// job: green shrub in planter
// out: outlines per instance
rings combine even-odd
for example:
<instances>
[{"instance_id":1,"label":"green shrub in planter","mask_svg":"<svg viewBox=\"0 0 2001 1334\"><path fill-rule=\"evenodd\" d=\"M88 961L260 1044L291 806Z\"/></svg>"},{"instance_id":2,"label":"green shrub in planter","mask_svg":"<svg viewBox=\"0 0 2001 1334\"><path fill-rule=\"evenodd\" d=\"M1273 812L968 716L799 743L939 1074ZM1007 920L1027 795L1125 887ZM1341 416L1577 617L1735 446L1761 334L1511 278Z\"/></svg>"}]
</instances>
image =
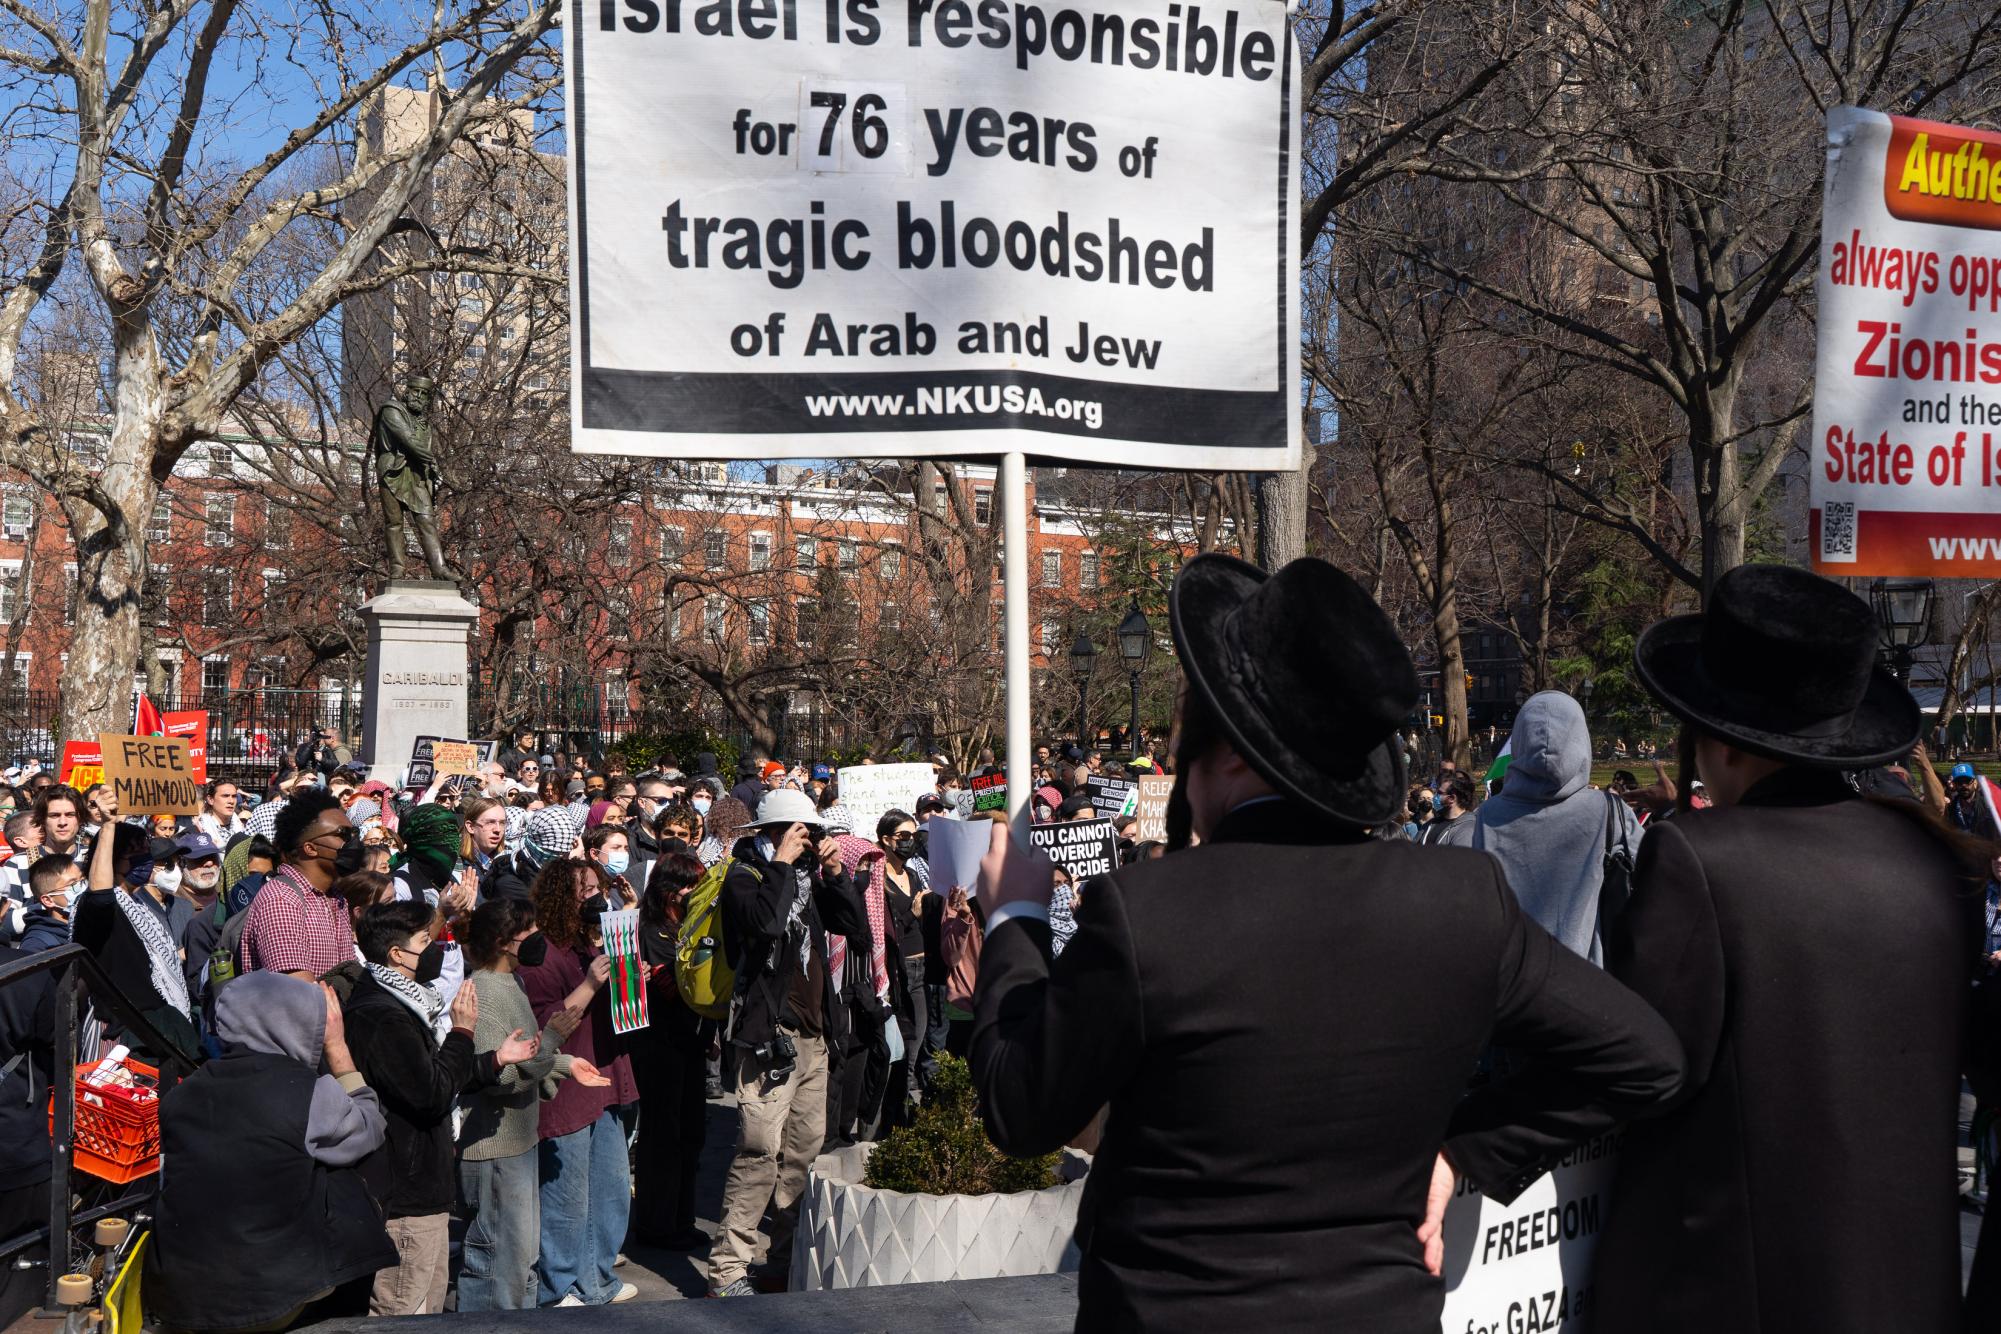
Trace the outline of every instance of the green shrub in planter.
<instances>
[{"instance_id":1,"label":"green shrub in planter","mask_svg":"<svg viewBox=\"0 0 2001 1334\"><path fill-rule=\"evenodd\" d=\"M1058 1153L1020 1159L1005 1155L992 1144L980 1119L968 1064L956 1057L941 1052L928 1101L919 1109L911 1125L896 1128L875 1147L868 1160L864 1184L875 1189L930 1195L1009 1193L1046 1189L1057 1183Z\"/></svg>"}]
</instances>

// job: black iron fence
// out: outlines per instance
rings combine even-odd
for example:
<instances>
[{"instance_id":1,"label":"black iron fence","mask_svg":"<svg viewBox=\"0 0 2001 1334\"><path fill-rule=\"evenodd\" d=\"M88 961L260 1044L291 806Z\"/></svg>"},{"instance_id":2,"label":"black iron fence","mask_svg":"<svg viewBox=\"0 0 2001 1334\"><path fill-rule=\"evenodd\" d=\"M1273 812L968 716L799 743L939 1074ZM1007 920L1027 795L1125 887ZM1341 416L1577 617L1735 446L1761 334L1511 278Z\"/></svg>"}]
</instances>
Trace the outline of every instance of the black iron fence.
<instances>
[{"instance_id":1,"label":"black iron fence","mask_svg":"<svg viewBox=\"0 0 2001 1334\"><path fill-rule=\"evenodd\" d=\"M210 774L260 786L277 767L279 754L292 750L321 727L333 727L345 738L360 733L360 700L358 691L259 689L211 691L153 698L152 703L163 712L198 711L207 713L207 758ZM6 766L35 762L50 770L59 767L66 739L61 731L61 693L52 691L0 690L0 759Z\"/></svg>"}]
</instances>

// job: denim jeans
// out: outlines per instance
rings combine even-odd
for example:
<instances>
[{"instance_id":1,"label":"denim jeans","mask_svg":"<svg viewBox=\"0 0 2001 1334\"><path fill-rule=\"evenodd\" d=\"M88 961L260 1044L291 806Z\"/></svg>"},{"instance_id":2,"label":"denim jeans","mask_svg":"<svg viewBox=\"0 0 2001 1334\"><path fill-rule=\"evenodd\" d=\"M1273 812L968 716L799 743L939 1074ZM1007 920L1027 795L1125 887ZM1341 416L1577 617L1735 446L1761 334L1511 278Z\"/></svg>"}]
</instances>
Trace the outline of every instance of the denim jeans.
<instances>
[{"instance_id":1,"label":"denim jeans","mask_svg":"<svg viewBox=\"0 0 2001 1334\"><path fill-rule=\"evenodd\" d=\"M542 1141L539 1147L540 1205L541 1211L538 1301L549 1306L573 1292L586 1304L608 1304L621 1285L612 1268L627 1230L631 1193L624 1129L617 1107L604 1110L592 1124L571 1134Z\"/></svg>"},{"instance_id":2,"label":"denim jeans","mask_svg":"<svg viewBox=\"0 0 2001 1334\"><path fill-rule=\"evenodd\" d=\"M537 1154L532 1150L508 1157L480 1161L462 1160L459 1166L460 1196L469 1218L464 1241L457 1310L464 1312L531 1309L536 1305L535 1265L540 1244L540 1215Z\"/></svg>"}]
</instances>

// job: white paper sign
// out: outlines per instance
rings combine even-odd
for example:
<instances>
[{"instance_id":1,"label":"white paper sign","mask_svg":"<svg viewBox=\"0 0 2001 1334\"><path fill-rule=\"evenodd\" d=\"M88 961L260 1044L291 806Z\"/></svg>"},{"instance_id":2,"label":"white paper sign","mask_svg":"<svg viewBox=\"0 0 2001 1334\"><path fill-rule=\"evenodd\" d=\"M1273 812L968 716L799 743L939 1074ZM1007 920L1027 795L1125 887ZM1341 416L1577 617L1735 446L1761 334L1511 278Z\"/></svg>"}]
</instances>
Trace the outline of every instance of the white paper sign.
<instances>
[{"instance_id":1,"label":"white paper sign","mask_svg":"<svg viewBox=\"0 0 2001 1334\"><path fill-rule=\"evenodd\" d=\"M891 809L913 814L917 797L936 792L936 772L929 763L901 763L842 767L837 774L840 803L848 809L856 836L874 839L878 820Z\"/></svg>"},{"instance_id":2,"label":"white paper sign","mask_svg":"<svg viewBox=\"0 0 2001 1334\"><path fill-rule=\"evenodd\" d=\"M581 451L704 457L971 455L1005 452L1150 468L1291 469L1299 458L1298 57L1284 0L1181 5L1121 0L575 0L563 26L568 61L574 444Z\"/></svg>"},{"instance_id":3,"label":"white paper sign","mask_svg":"<svg viewBox=\"0 0 2001 1334\"><path fill-rule=\"evenodd\" d=\"M1448 1205L1444 1223L1446 1300L1441 1327L1450 1334L1590 1334L1592 1258L1608 1215L1610 1189L1616 1168L1618 1137L1613 1135L1582 1145L1508 1206L1497 1205L1464 1184Z\"/></svg>"},{"instance_id":4,"label":"white paper sign","mask_svg":"<svg viewBox=\"0 0 2001 1334\"><path fill-rule=\"evenodd\" d=\"M980 862L991 846L993 822L987 819L963 820L938 815L926 823L928 859L932 889L942 893L953 888L965 888L970 894L976 890Z\"/></svg>"},{"instance_id":5,"label":"white paper sign","mask_svg":"<svg viewBox=\"0 0 2001 1334\"><path fill-rule=\"evenodd\" d=\"M1809 534L1815 569L1830 576L2001 577L2001 134L1838 106L1828 115L1828 154L1818 287L1819 324Z\"/></svg>"}]
</instances>

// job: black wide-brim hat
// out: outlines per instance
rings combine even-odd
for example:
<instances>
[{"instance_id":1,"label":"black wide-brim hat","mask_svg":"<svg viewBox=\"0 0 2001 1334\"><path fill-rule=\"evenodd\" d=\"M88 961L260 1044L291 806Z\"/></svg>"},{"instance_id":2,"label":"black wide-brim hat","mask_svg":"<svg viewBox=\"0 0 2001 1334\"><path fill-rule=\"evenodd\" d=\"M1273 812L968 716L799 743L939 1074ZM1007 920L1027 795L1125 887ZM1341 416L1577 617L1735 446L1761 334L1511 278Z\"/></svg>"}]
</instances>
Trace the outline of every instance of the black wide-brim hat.
<instances>
[{"instance_id":1,"label":"black wide-brim hat","mask_svg":"<svg viewBox=\"0 0 2001 1334\"><path fill-rule=\"evenodd\" d=\"M1189 687L1204 699L1230 743L1278 792L1341 822L1367 827L1402 818L1406 767L1396 733L1418 702L1418 683L1411 659L1392 623L1363 588L1345 573L1314 557L1295 560L1273 575L1234 557L1210 553L1188 561L1172 584L1169 601L1172 632Z\"/></svg>"},{"instance_id":2,"label":"black wide-brim hat","mask_svg":"<svg viewBox=\"0 0 2001 1334\"><path fill-rule=\"evenodd\" d=\"M1746 564L1718 579L1705 612L1668 618L1645 630L1635 647L1635 665L1644 684L1669 711L1734 746L1764 756L1817 767L1863 769L1901 759L1922 735L1921 710L1906 688L1877 661L1878 628L1869 604L1837 583L1799 568Z\"/></svg>"}]
</instances>

